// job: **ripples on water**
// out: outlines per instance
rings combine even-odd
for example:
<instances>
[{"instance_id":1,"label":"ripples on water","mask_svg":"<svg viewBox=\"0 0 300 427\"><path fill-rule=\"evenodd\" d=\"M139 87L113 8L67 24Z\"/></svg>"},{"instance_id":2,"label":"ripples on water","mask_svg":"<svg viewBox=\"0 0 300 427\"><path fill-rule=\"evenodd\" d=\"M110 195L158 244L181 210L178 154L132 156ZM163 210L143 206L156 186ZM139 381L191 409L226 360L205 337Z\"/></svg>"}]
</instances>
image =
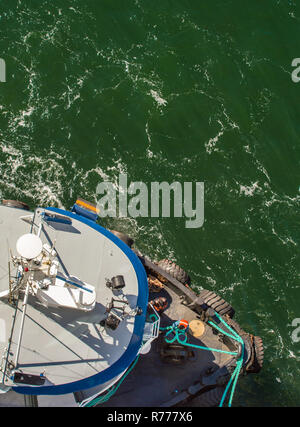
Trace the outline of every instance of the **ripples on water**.
<instances>
[{"instance_id":1,"label":"ripples on water","mask_svg":"<svg viewBox=\"0 0 300 427\"><path fill-rule=\"evenodd\" d=\"M265 365L261 374L240 381L235 405L298 405L300 345L291 341L291 320L300 316L299 305L298 216L300 199L299 148L299 86L290 82L290 62L300 54L296 49L300 12L293 2L271 1L262 9L261 2L255 1L241 9L237 1L218 2L198 6L190 1L151 5L144 1L128 1L126 6L120 2L73 1L71 7L65 2L13 2L3 1L1 17L1 55L7 62L7 83L1 85L0 102L0 197L24 200L33 207L39 204L70 208L77 195L94 201L97 184L104 178L117 184L119 172L127 173L129 181L205 182L205 226L193 231L184 228L184 219L152 218L102 219L104 225L126 231L134 237L140 250L156 259L171 257L190 272L195 287L209 288L219 293L236 307L237 319L244 329L262 337L265 345Z\"/></svg>"}]
</instances>

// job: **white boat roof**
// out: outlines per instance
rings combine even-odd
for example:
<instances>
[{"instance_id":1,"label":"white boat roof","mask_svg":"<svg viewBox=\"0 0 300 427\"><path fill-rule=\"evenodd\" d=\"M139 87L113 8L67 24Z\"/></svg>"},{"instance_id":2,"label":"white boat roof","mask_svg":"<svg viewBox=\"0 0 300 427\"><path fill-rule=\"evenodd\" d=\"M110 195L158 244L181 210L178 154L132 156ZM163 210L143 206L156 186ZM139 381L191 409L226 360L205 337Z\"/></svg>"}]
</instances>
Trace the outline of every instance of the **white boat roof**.
<instances>
[{"instance_id":1,"label":"white boat roof","mask_svg":"<svg viewBox=\"0 0 300 427\"><path fill-rule=\"evenodd\" d=\"M33 295L29 295L17 371L31 375L46 377L45 385L33 386L25 384L14 385L14 390L24 394L64 394L108 383L127 369L139 351L143 334L148 296L148 286L145 270L138 258L131 249L110 232L94 222L74 213L54 208L37 208L35 213L0 205L0 292L7 290L9 281L8 264L11 252L16 255L16 242L20 236L32 231L32 220L38 225L40 214L45 212L67 216L72 221L71 225L56 223L48 226L44 221L40 236L43 244L54 245L59 263L58 271L61 275L78 278L83 282L94 287L96 292L96 304L94 310L87 312L59 307L45 307ZM9 361L13 361L16 350L22 314L22 304L20 303L17 310L6 299L0 298L0 384L11 385L11 379L6 376L5 367ZM142 314L129 316L120 323L116 330L105 328L99 324L105 316L105 311L113 296L111 289L106 286L106 280L122 274L126 285L123 291L132 310L138 307L142 310ZM11 344L7 354L10 338Z\"/></svg>"}]
</instances>

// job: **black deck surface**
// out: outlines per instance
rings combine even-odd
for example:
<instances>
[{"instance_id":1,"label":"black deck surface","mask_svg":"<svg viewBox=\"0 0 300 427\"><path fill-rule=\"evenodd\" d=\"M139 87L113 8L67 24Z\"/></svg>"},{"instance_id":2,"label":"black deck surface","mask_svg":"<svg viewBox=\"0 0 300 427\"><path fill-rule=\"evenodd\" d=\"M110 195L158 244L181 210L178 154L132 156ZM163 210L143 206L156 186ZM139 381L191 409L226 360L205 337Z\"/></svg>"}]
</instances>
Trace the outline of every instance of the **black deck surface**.
<instances>
[{"instance_id":1,"label":"black deck surface","mask_svg":"<svg viewBox=\"0 0 300 427\"><path fill-rule=\"evenodd\" d=\"M114 407L135 406L168 406L168 402L172 400L191 385L200 381L202 373L211 367L222 364L228 360L231 356L225 354L202 350L193 348L191 356L183 365L175 365L168 363L162 361L160 355L161 346L164 345L164 334L162 331L159 336L152 344L150 352L144 355L141 354L136 366L121 385L116 394L107 402L102 406ZM190 322L192 320L197 318L197 314L181 303L179 297L171 290L165 287L160 293L150 294L149 299L150 300L158 296L166 296L169 302L169 306L161 316L161 327L168 326L180 319L185 319ZM228 350L213 332L212 327L206 326L205 332L200 339L196 339L188 333L188 342L203 346L211 347L221 349Z\"/></svg>"}]
</instances>

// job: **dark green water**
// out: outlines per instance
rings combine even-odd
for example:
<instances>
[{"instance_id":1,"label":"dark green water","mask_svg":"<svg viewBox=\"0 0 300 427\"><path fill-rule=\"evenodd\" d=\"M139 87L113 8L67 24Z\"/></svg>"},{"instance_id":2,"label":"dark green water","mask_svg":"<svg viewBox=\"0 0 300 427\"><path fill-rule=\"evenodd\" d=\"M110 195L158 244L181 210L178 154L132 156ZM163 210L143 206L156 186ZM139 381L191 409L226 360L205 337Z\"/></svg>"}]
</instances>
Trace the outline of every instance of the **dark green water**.
<instances>
[{"instance_id":1,"label":"dark green water","mask_svg":"<svg viewBox=\"0 0 300 427\"><path fill-rule=\"evenodd\" d=\"M101 221L105 226L129 232L140 250L155 259L172 258L190 273L194 288L202 287L216 291L235 307L237 320L245 330L263 338L265 347L265 363L261 373L240 380L234 398L234 406L300 406L300 344L291 339L293 319L300 318L299 231L300 183L300 85L291 81L292 59L300 57L300 7L292 0L273 0L242 2L237 0L187 1L104 0L68 1L59 0L30 1L0 0L0 57L6 61L7 83L0 83L0 197L23 200L31 206L48 205L69 208L77 196L95 201L97 184L105 179L116 183L120 172L128 173L128 181L142 181L149 185L152 181L205 181L205 223L201 229L186 229L183 218L106 218Z\"/></svg>"}]
</instances>

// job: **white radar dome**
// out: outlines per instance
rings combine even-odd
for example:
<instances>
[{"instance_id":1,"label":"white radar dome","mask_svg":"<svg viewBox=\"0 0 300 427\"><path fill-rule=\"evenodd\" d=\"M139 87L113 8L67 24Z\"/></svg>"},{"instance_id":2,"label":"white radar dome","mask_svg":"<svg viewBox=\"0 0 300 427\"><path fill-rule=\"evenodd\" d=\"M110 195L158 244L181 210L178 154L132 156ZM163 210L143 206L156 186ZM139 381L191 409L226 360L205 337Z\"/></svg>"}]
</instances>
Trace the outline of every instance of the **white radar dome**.
<instances>
[{"instance_id":1,"label":"white radar dome","mask_svg":"<svg viewBox=\"0 0 300 427\"><path fill-rule=\"evenodd\" d=\"M33 234L29 233L30 234L25 234L21 236L18 240L16 244L16 247L17 251L21 257L28 259L33 259L40 255L43 246L40 237L37 236Z\"/></svg>"}]
</instances>

